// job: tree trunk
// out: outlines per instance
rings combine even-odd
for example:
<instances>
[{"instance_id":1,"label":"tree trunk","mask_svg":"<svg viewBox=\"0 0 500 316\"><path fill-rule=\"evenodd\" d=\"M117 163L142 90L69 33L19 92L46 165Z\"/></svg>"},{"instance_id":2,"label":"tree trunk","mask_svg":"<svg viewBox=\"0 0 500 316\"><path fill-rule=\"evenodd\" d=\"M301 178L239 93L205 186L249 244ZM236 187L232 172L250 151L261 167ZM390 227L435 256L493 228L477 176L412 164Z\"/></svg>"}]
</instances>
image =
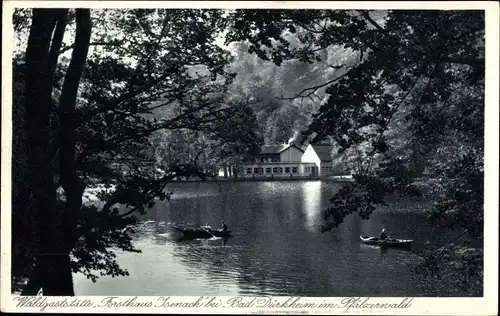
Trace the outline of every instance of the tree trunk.
<instances>
[{"instance_id":1,"label":"tree trunk","mask_svg":"<svg viewBox=\"0 0 500 316\"><path fill-rule=\"evenodd\" d=\"M49 67L49 51L53 29L57 20L58 10L48 9L34 9L32 22L26 54L26 64L27 68L25 86L26 97L25 102L26 107L25 120L28 143L28 159L29 187L34 199L35 217L37 221L36 233L39 237L39 252L36 259L37 264L33 272L32 279L39 280L40 271L46 261L44 258L52 256L55 252L54 246L57 242L53 219L57 217L56 210L56 198L51 160L50 139L50 116L52 84ZM36 294L38 289L31 289ZM40 282L34 282L40 286ZM48 274L47 278L53 277Z\"/></svg>"},{"instance_id":2,"label":"tree trunk","mask_svg":"<svg viewBox=\"0 0 500 316\"><path fill-rule=\"evenodd\" d=\"M77 237L73 236L77 223L82 202L82 197L85 186L83 182L77 175L75 145L76 147L76 126L75 117L76 99L81 76L87 59L87 55L89 47L91 32L90 9L76 9L76 34L74 47L71 60L65 78L59 106L60 132L60 180L66 196L66 205L62 221L62 226L65 231L64 236L68 242L68 244L65 250L69 253L74 246Z\"/></svg>"},{"instance_id":3,"label":"tree trunk","mask_svg":"<svg viewBox=\"0 0 500 316\"><path fill-rule=\"evenodd\" d=\"M36 247L36 240L33 214L29 214L29 192L27 172L28 171L27 152L27 139L25 123L25 68L16 63L13 67L13 88L12 111L12 162L11 166L12 174L12 188L11 192L12 204L12 250L11 260L13 277L22 277L30 265L31 260ZM16 282L12 282L13 290Z\"/></svg>"},{"instance_id":4,"label":"tree trunk","mask_svg":"<svg viewBox=\"0 0 500 316\"><path fill-rule=\"evenodd\" d=\"M44 284L44 295L60 295L61 292L67 295L74 295L72 278L69 255L75 244L77 237L74 233L75 232L82 204L82 197L85 186L82 180L78 178L75 158L76 134L75 116L76 100L80 79L86 62L90 39L91 31L90 9L76 9L76 34L74 47L71 60L65 78L59 106L60 134L59 142L60 144L60 163L59 168L61 184L65 193L66 201L62 216L59 220L60 225L61 237L65 242L61 247L61 257L53 262L60 272L60 288L54 288L49 292L46 291L46 284Z\"/></svg>"},{"instance_id":5,"label":"tree trunk","mask_svg":"<svg viewBox=\"0 0 500 316\"><path fill-rule=\"evenodd\" d=\"M57 67L58 57L59 59L59 53L61 48L66 26L67 25L68 9L62 9L58 11L56 19L57 23L52 40L50 47L48 64L49 74L53 79L54 77L55 71Z\"/></svg>"},{"instance_id":6,"label":"tree trunk","mask_svg":"<svg viewBox=\"0 0 500 316\"><path fill-rule=\"evenodd\" d=\"M33 192L37 209L40 239L40 252L36 260L36 265L31 278L23 292L26 295L35 295L41 286L44 295L58 296L74 294L70 257L69 256L77 237L74 233L80 209L84 187L83 182L77 177L75 155L76 134L74 121L76 97L80 79L86 61L91 31L90 11L86 9L76 9L76 32L75 45L62 90L59 108L60 178L66 197L65 207L61 210L56 209L56 198L51 160L52 152L50 148L50 127L51 97L54 71L56 66L61 37L64 33L65 20L60 10L34 9L33 18L26 57L28 70L26 83L27 105L26 119L30 147L29 158L32 167L31 188ZM54 33L54 39L51 47L51 35L57 21L60 22Z\"/></svg>"},{"instance_id":7,"label":"tree trunk","mask_svg":"<svg viewBox=\"0 0 500 316\"><path fill-rule=\"evenodd\" d=\"M37 295L37 294L41 288L44 296L74 296L73 283L69 255L65 254L54 254L52 253L37 257L37 262L31 277L29 281L22 291L21 295Z\"/></svg>"},{"instance_id":8,"label":"tree trunk","mask_svg":"<svg viewBox=\"0 0 500 316\"><path fill-rule=\"evenodd\" d=\"M61 9L56 18L57 22L50 47L48 64L49 74L50 79L54 84L55 74L56 71L61 48L67 23L68 17L68 9ZM55 164L56 159L59 147L59 127L57 126L59 121L55 116L56 112L55 104L51 104L51 110L53 123L52 124L52 158L53 168L57 169L57 164Z\"/></svg>"}]
</instances>

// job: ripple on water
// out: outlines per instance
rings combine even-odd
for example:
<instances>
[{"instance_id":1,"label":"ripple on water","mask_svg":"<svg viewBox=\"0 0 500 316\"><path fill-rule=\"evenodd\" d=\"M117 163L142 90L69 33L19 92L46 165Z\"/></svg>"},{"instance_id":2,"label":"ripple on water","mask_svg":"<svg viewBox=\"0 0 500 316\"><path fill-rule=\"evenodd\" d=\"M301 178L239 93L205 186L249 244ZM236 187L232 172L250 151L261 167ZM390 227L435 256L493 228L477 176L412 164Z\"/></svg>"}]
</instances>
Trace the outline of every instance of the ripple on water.
<instances>
[{"instance_id":1,"label":"ripple on water","mask_svg":"<svg viewBox=\"0 0 500 316\"><path fill-rule=\"evenodd\" d=\"M355 217L348 219L338 228L322 234L311 228L312 224L318 223L329 196L335 191L335 185L316 182L298 181L294 182L268 182L238 183L223 186L220 191L217 185L194 185L176 184L171 188L174 193L174 201L158 207L149 218L135 226L137 233L133 235L133 245L144 252L140 254L117 251L117 261L131 273L131 277L105 278L95 284L77 279L76 289L81 293L105 295L127 294L174 295L237 295L303 295L326 296L426 295L430 291L425 292L418 287L417 277L410 276L411 267L416 261L413 253L393 250L382 253L380 249L365 247L359 243L359 234L377 234L382 226L388 228L391 233L398 236L423 236L430 240L447 239L443 230L431 227L424 216L414 212L414 202L400 202L403 211L398 212L396 208L384 210L376 214L367 222ZM223 218L234 232L234 236L225 242L219 239L209 240L176 240L181 236L170 227L173 223L217 223Z\"/></svg>"}]
</instances>

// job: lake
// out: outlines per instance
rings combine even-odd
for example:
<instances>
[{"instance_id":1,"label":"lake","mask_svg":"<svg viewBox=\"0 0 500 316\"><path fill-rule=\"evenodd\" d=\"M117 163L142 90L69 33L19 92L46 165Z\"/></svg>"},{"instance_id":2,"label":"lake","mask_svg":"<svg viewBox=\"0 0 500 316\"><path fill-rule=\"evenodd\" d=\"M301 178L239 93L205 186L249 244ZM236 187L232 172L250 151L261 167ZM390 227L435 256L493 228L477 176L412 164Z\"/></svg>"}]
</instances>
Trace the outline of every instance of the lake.
<instances>
[{"instance_id":1,"label":"lake","mask_svg":"<svg viewBox=\"0 0 500 316\"><path fill-rule=\"evenodd\" d=\"M322 211L341 184L317 181L269 182L202 183L174 183L167 188L174 193L170 202L159 202L138 224L133 244L143 253L117 252L117 262L129 271L130 277L100 277L96 284L79 274L74 276L76 295L152 295L192 296L205 295L229 296L242 295L331 296L431 296L419 276L412 271L417 256L411 251L393 250L382 251L378 248L359 243L359 235L377 235L384 226L393 237L415 239L413 250L422 247L427 240L435 243L444 242L450 234L429 222L422 202L409 200L397 199L388 207L379 208L368 221L351 214L338 228L324 233L318 231ZM198 225L209 224L217 228L224 219L234 235L226 241L221 239L199 240L178 240L181 235L170 226L179 223Z\"/></svg>"}]
</instances>

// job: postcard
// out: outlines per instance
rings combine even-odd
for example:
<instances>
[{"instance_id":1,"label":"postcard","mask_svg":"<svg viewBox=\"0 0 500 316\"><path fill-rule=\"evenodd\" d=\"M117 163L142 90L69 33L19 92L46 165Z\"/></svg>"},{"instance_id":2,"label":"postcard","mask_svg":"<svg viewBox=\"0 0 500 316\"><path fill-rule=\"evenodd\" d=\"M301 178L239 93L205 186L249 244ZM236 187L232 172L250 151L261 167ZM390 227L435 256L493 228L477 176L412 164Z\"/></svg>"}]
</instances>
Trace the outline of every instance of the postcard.
<instances>
[{"instance_id":1,"label":"postcard","mask_svg":"<svg viewBox=\"0 0 500 316\"><path fill-rule=\"evenodd\" d=\"M499 5L495 2L180 1L7 1L3 2L2 135L1 310L7 312L213 314L365 314L402 315L490 315L498 313L498 265Z\"/></svg>"}]
</instances>

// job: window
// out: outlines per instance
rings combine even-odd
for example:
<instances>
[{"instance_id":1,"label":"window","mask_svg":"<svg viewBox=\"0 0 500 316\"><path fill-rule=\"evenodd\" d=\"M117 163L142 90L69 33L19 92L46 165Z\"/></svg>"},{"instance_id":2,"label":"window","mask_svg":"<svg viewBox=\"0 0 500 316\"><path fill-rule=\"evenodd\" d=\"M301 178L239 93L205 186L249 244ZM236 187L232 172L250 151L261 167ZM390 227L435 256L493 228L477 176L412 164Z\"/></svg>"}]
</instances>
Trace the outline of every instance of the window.
<instances>
[{"instance_id":1,"label":"window","mask_svg":"<svg viewBox=\"0 0 500 316\"><path fill-rule=\"evenodd\" d=\"M290 167L285 167L285 173L290 173Z\"/></svg>"},{"instance_id":2,"label":"window","mask_svg":"<svg viewBox=\"0 0 500 316\"><path fill-rule=\"evenodd\" d=\"M257 174L259 173L259 168L254 168L254 173Z\"/></svg>"},{"instance_id":3,"label":"window","mask_svg":"<svg viewBox=\"0 0 500 316\"><path fill-rule=\"evenodd\" d=\"M279 173L283 173L283 168L281 167L279 167Z\"/></svg>"},{"instance_id":4,"label":"window","mask_svg":"<svg viewBox=\"0 0 500 316\"><path fill-rule=\"evenodd\" d=\"M297 173L298 169L297 167L292 167L292 173Z\"/></svg>"},{"instance_id":5,"label":"window","mask_svg":"<svg viewBox=\"0 0 500 316\"><path fill-rule=\"evenodd\" d=\"M247 173L248 174L252 174L252 168L247 168L246 174Z\"/></svg>"},{"instance_id":6,"label":"window","mask_svg":"<svg viewBox=\"0 0 500 316\"><path fill-rule=\"evenodd\" d=\"M311 171L311 167L310 166L306 166L305 168L305 172L310 172Z\"/></svg>"},{"instance_id":7,"label":"window","mask_svg":"<svg viewBox=\"0 0 500 316\"><path fill-rule=\"evenodd\" d=\"M259 168L259 174L263 174L263 168Z\"/></svg>"},{"instance_id":8,"label":"window","mask_svg":"<svg viewBox=\"0 0 500 316\"><path fill-rule=\"evenodd\" d=\"M273 173L277 173L278 172L278 168L276 167L273 168Z\"/></svg>"},{"instance_id":9,"label":"window","mask_svg":"<svg viewBox=\"0 0 500 316\"><path fill-rule=\"evenodd\" d=\"M271 173L271 168L266 168L266 173Z\"/></svg>"}]
</instances>

